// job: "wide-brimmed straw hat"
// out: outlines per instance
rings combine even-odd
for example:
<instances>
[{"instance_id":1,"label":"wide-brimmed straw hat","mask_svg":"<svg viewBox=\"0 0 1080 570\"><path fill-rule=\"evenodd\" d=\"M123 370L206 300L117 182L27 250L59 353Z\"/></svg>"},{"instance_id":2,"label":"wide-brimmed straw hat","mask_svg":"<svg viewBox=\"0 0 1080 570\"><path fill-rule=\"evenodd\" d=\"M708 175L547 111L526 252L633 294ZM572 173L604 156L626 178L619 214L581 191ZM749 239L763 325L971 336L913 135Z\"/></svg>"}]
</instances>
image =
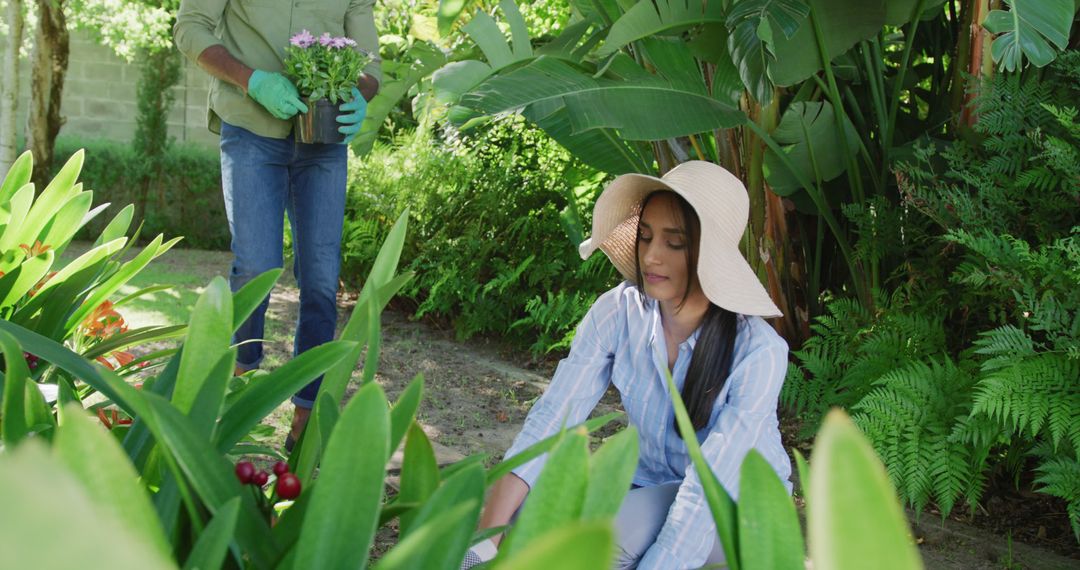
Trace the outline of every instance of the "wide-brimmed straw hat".
<instances>
[{"instance_id":1,"label":"wide-brimmed straw hat","mask_svg":"<svg viewBox=\"0 0 1080 570\"><path fill-rule=\"evenodd\" d=\"M705 295L713 303L732 312L765 317L781 317L782 313L773 302L738 247L748 221L749 199L744 185L732 174L720 166L704 161L691 161L679 165L660 178L641 174L626 174L618 177L608 185L594 205L592 236L580 244L579 251L583 260L600 248L627 280L637 283L635 248L640 205L644 198L653 191L667 189L679 194L693 207L700 220L701 232L697 269L698 279Z\"/></svg>"}]
</instances>

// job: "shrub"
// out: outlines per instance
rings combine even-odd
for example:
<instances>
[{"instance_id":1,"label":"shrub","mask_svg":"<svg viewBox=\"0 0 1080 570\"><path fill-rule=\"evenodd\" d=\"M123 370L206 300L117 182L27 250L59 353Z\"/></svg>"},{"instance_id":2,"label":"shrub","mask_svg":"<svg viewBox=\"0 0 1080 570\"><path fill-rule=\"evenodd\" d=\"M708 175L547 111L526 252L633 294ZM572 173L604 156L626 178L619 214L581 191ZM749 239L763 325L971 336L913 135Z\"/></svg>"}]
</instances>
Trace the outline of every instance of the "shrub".
<instances>
[{"instance_id":1,"label":"shrub","mask_svg":"<svg viewBox=\"0 0 1080 570\"><path fill-rule=\"evenodd\" d=\"M507 121L464 140L441 141L419 130L399 138L394 145L380 145L350 171L349 197L343 248L343 279L353 284L371 262L376 245L397 213L408 206L415 230L404 248L417 277L403 292L416 303L416 316L429 315L450 321L461 339L478 334L498 334L530 347L537 354L568 346L568 338L597 295L617 281L615 271L602 259L581 262L576 247L588 219L578 213L587 211L604 177L570 158L569 154L540 131L526 127L522 122Z\"/></svg>"},{"instance_id":2,"label":"shrub","mask_svg":"<svg viewBox=\"0 0 1080 570\"><path fill-rule=\"evenodd\" d=\"M167 154L160 158L161 175L150 183L144 220L134 220L135 226L143 222L143 235L184 235L186 247L221 250L229 249L230 236L221 193L220 159L216 150L193 144L172 144ZM54 164L60 164L80 148L88 149L82 175L84 187L95 192L96 202L109 202L118 210L117 204L135 204L140 200L139 189L146 169L137 153L127 144L95 139L64 138L58 139ZM104 220L92 220L77 238L89 239L104 228Z\"/></svg>"},{"instance_id":3,"label":"shrub","mask_svg":"<svg viewBox=\"0 0 1080 570\"><path fill-rule=\"evenodd\" d=\"M1067 52L1044 78L1001 74L982 87L976 101L979 121L970 140L961 139L944 146L939 153L925 146L915 150L916 161L898 170L904 201L901 208L883 212L883 219L902 220L903 224L878 224L894 230L885 240L903 256L894 291L871 312L845 299L833 300L814 328L816 335L795 355L800 365L791 369L782 398L786 405L806 412L811 431L828 406L847 406L883 458L902 496L918 510L934 500L945 516L960 498L973 505L983 497L990 473L1000 470L1016 482L1031 474L1036 490L1065 499L1074 532L1080 541L1080 327L1080 228L1076 207L1080 194L1080 126L1073 103L1080 94L1075 78L1080 71L1080 52Z\"/></svg>"}]
</instances>

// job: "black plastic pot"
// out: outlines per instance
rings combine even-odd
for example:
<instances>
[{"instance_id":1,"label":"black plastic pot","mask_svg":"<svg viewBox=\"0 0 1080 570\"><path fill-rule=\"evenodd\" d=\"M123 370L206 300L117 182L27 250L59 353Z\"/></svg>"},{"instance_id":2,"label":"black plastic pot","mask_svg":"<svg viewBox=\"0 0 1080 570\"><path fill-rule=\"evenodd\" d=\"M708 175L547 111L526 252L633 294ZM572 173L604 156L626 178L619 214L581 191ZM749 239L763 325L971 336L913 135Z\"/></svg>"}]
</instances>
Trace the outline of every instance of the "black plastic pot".
<instances>
[{"instance_id":1,"label":"black plastic pot","mask_svg":"<svg viewBox=\"0 0 1080 570\"><path fill-rule=\"evenodd\" d=\"M343 125L337 122L336 117L344 113L339 109L344 102L333 104L327 99L323 98L315 101L304 99L309 111L306 113L299 113L294 117L296 141L302 143L336 144L344 141L345 135L337 131Z\"/></svg>"}]
</instances>

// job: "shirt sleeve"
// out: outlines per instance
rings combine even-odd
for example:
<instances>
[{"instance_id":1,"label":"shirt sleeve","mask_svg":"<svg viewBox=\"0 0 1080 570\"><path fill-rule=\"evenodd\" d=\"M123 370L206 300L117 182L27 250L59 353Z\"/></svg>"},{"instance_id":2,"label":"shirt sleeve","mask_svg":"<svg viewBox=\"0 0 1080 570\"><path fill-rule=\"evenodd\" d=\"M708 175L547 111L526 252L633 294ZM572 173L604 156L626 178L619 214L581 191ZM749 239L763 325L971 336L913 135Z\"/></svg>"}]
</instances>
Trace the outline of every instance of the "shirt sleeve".
<instances>
[{"instance_id":1,"label":"shirt sleeve","mask_svg":"<svg viewBox=\"0 0 1080 570\"><path fill-rule=\"evenodd\" d=\"M787 346L781 339L776 340L755 348L733 368L728 379L732 384L726 400L711 431L701 447L703 455L718 480L733 499L737 501L741 464L746 455L775 424L779 394L787 369ZM640 570L696 568L704 564L714 543L701 537L716 537L715 523L705 498L698 473L692 465L687 468L686 475L659 535L639 564Z\"/></svg>"},{"instance_id":2,"label":"shirt sleeve","mask_svg":"<svg viewBox=\"0 0 1080 570\"><path fill-rule=\"evenodd\" d=\"M613 348L616 326L618 296L614 290L598 299L578 327L568 357L561 361L548 388L530 411L521 431L506 454L508 459L536 443L555 434L563 427L569 427L583 422L596 406L610 382L613 359ZM532 487L548 458L545 454L517 468L512 471Z\"/></svg>"},{"instance_id":3,"label":"shirt sleeve","mask_svg":"<svg viewBox=\"0 0 1080 570\"><path fill-rule=\"evenodd\" d=\"M357 47L372 58L363 71L367 75L373 77L382 84L381 61L379 54L378 36L373 15L374 0L350 0L348 8L346 12L344 29L347 36L357 42Z\"/></svg>"},{"instance_id":4,"label":"shirt sleeve","mask_svg":"<svg viewBox=\"0 0 1080 570\"><path fill-rule=\"evenodd\" d=\"M199 55L208 48L214 45L222 45L222 40L215 35L215 31L222 18L228 0L182 0L174 27L174 40L178 49L193 62L197 62Z\"/></svg>"}]
</instances>

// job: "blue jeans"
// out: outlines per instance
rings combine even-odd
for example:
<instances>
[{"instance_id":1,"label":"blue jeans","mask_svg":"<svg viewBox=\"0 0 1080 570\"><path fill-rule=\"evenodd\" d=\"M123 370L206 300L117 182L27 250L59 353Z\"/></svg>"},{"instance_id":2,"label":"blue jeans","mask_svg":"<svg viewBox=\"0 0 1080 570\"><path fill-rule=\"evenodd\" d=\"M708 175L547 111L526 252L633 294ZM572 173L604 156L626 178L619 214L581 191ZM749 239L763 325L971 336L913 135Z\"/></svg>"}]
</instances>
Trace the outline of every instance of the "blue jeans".
<instances>
[{"instance_id":1,"label":"blue jeans","mask_svg":"<svg viewBox=\"0 0 1080 570\"><path fill-rule=\"evenodd\" d=\"M345 206L347 171L347 146L338 144L295 144L292 135L283 140L263 137L242 128L222 123L220 143L223 191L234 256L229 285L234 292L263 272L283 266L283 219L287 211L293 237L294 271L300 292L300 306L294 341L294 355L334 339L337 320L336 297L340 264L340 247ZM236 332L232 342L239 343L263 338L268 297ZM261 339L239 345L237 363L246 369L256 368L264 358ZM291 399L297 406L309 408L313 406L321 381L321 377L304 388Z\"/></svg>"}]
</instances>

